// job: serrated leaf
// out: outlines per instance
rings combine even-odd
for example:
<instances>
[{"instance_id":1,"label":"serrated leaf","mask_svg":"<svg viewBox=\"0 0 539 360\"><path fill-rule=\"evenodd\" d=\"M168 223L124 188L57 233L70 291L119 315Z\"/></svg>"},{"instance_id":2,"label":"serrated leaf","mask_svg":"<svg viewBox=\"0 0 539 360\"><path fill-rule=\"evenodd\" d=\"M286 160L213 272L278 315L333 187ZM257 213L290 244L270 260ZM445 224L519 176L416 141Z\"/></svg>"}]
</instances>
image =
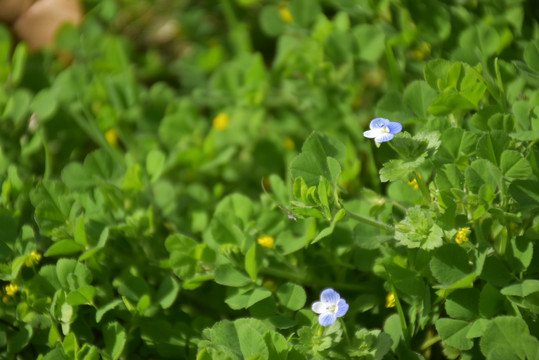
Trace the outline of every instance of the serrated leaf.
<instances>
[{"instance_id":1,"label":"serrated leaf","mask_svg":"<svg viewBox=\"0 0 539 360\"><path fill-rule=\"evenodd\" d=\"M521 318L506 316L500 316L490 321L480 341L480 345L481 351L486 358L493 359L502 359L498 356L494 357L493 354L498 354L503 353L506 358L515 358L524 359L526 355L525 350L525 343L531 336L526 322Z\"/></svg>"},{"instance_id":2,"label":"serrated leaf","mask_svg":"<svg viewBox=\"0 0 539 360\"><path fill-rule=\"evenodd\" d=\"M457 320L445 318L442 318L436 321L435 325L438 332L443 341L449 345L460 350L470 350L473 346L473 341L466 336L472 324L467 321L461 320Z\"/></svg>"},{"instance_id":3,"label":"serrated leaf","mask_svg":"<svg viewBox=\"0 0 539 360\"><path fill-rule=\"evenodd\" d=\"M506 150L502 152L500 162L500 168L504 176L508 179L525 179L529 178L533 176L533 172L529 161L524 158L519 152L512 150Z\"/></svg>"},{"instance_id":4,"label":"serrated leaf","mask_svg":"<svg viewBox=\"0 0 539 360\"><path fill-rule=\"evenodd\" d=\"M446 244L436 250L430 262L430 266L433 276L442 284L452 284L460 280L469 275L472 271L466 251L461 246L454 244Z\"/></svg>"}]
</instances>

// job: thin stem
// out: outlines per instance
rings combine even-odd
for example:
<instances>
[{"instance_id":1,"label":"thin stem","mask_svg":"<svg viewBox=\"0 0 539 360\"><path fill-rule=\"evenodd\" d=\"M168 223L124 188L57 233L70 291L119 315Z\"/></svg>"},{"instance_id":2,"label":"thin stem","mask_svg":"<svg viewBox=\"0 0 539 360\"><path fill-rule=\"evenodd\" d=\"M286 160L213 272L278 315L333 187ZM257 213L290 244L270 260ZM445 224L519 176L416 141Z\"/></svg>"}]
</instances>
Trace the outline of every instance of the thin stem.
<instances>
[{"instance_id":1,"label":"thin stem","mask_svg":"<svg viewBox=\"0 0 539 360\"><path fill-rule=\"evenodd\" d=\"M357 291L364 291L370 288L368 286L355 284L321 280L310 277L303 274L294 273L289 271L274 268L270 267L262 268L259 272L263 274L284 279L304 285L309 286L330 287L344 290Z\"/></svg>"},{"instance_id":2,"label":"thin stem","mask_svg":"<svg viewBox=\"0 0 539 360\"><path fill-rule=\"evenodd\" d=\"M346 340L348 345L350 346L351 344L347 329L345 324L342 318L339 318L339 320L343 329L343 331L345 335Z\"/></svg>"},{"instance_id":3,"label":"thin stem","mask_svg":"<svg viewBox=\"0 0 539 360\"><path fill-rule=\"evenodd\" d=\"M420 350L423 351L427 350L429 348L438 342L441 341L441 337L438 335L437 335L426 340L421 346Z\"/></svg>"},{"instance_id":4,"label":"thin stem","mask_svg":"<svg viewBox=\"0 0 539 360\"><path fill-rule=\"evenodd\" d=\"M352 212L345 208L347 214L354 219L366 224L382 229L391 233L395 231L395 228L392 226L371 218Z\"/></svg>"}]
</instances>

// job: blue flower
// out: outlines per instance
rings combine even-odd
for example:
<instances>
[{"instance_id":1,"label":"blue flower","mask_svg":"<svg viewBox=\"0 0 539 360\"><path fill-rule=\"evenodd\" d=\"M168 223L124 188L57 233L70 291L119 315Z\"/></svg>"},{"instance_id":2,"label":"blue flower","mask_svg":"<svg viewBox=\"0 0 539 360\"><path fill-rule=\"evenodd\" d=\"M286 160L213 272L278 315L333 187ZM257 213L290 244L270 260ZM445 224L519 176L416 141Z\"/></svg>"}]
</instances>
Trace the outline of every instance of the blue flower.
<instances>
[{"instance_id":1,"label":"blue flower","mask_svg":"<svg viewBox=\"0 0 539 360\"><path fill-rule=\"evenodd\" d=\"M323 290L320 296L321 301L318 301L312 304L312 309L315 313L319 314L319 324L323 326L328 326L334 323L338 317L341 317L345 315L349 308L349 306L344 299L342 299L338 293L329 287L328 289Z\"/></svg>"},{"instance_id":2,"label":"blue flower","mask_svg":"<svg viewBox=\"0 0 539 360\"><path fill-rule=\"evenodd\" d=\"M374 138L375 142L381 143L393 139L394 135L402 130L402 125L397 122L391 122L387 119L383 118L374 118L370 123L370 130L364 132L364 136L368 138Z\"/></svg>"}]
</instances>

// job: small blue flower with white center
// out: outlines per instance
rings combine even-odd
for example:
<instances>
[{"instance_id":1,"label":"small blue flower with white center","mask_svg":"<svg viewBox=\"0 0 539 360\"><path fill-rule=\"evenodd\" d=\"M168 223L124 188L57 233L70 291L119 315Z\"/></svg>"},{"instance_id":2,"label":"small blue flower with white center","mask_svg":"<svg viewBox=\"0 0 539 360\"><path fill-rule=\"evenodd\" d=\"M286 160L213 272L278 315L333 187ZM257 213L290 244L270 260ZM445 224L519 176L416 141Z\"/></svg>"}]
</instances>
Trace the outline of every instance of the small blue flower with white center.
<instances>
[{"instance_id":1,"label":"small blue flower with white center","mask_svg":"<svg viewBox=\"0 0 539 360\"><path fill-rule=\"evenodd\" d=\"M394 135L402 131L402 125L397 122L391 122L387 119L383 118L374 118L370 123L370 130L365 131L363 135L368 138L374 138L375 142L379 143L386 142L393 139Z\"/></svg>"},{"instance_id":2,"label":"small blue flower with white center","mask_svg":"<svg viewBox=\"0 0 539 360\"><path fill-rule=\"evenodd\" d=\"M320 325L324 326L328 326L334 323L338 317L341 317L345 315L349 308L349 306L344 299L342 299L338 293L334 290L330 288L323 290L320 296L320 300L312 304L312 309L315 313L320 314L318 320Z\"/></svg>"}]
</instances>

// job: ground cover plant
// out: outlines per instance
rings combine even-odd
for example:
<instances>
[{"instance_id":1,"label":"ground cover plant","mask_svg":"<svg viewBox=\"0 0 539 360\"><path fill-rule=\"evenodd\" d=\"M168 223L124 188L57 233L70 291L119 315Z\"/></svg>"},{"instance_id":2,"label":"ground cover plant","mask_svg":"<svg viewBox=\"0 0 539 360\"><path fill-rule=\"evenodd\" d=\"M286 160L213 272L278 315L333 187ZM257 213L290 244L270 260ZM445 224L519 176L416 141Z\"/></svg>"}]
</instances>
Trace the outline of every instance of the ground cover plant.
<instances>
[{"instance_id":1,"label":"ground cover plant","mask_svg":"<svg viewBox=\"0 0 539 360\"><path fill-rule=\"evenodd\" d=\"M87 0L82 25L62 27L54 46L35 52L16 40L7 25L0 26L0 276L0 359L442 359L539 359L539 257L536 244L539 232L539 14L533 0L438 1L294 0L151 1Z\"/></svg>"}]
</instances>

